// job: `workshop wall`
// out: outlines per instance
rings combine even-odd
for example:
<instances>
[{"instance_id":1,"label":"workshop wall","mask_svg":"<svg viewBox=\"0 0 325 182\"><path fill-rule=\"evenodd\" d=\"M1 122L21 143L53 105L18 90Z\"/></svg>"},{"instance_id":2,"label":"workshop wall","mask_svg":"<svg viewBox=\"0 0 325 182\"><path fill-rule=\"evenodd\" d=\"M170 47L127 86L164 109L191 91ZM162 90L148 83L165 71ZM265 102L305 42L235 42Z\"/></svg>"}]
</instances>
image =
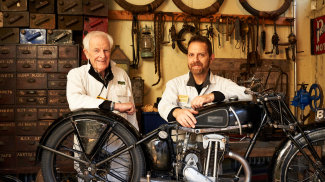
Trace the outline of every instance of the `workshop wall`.
<instances>
[{"instance_id":1,"label":"workshop wall","mask_svg":"<svg viewBox=\"0 0 325 182\"><path fill-rule=\"evenodd\" d=\"M172 50L171 43L162 46L161 52L161 64L162 78L159 84L155 86L150 86L158 81L158 76L154 71L154 63L153 59L141 59L138 70L131 69L130 76L132 77L139 76L143 78L145 83L144 96L144 104L153 104L156 100L156 98L161 96L165 88L165 85L168 80L188 72L186 55L181 52L177 47ZM323 55L317 56L311 56L310 49L310 19L319 15L324 14L324 10L315 13L311 13L310 8L310 0L299 0L297 3L297 29L298 51L305 51L297 55L297 67L298 83L302 82L311 84L316 82L325 88L325 80L323 71L324 67ZM132 49L130 45L132 44L131 33L131 21L117 20L110 20L108 31L114 38L115 44L120 45L128 57L132 60ZM232 36L231 41L226 41L224 35L221 35L221 46L219 46L216 37L214 41L214 52L217 58L233 58L246 59L246 52L236 48L236 42ZM240 4L238 0L225 0L221 7L219 13L223 14L246 15L250 15ZM263 2L250 0L249 3L255 8L261 10L269 11L277 9L283 4L284 0L265 1ZM156 10L166 12L181 12L171 0L167 0ZM216 1L213 0L201 1L183 0L183 2L191 7L204 8ZM280 38L280 42L288 42L287 38L290 32L290 26L283 26L277 26L277 32ZM290 67L289 80L289 93L291 99L294 95L294 69L292 61L287 61ZM271 51L272 47L271 38L274 32L273 25L266 25L266 51ZM259 50L262 59L286 59L284 47L280 47L280 55L270 54L266 55ZM151 2L151 0L142 0L141 3L136 0L128 0L128 2L140 5L146 4ZM124 10L112 0L109 8L112 10ZM165 40L168 40L168 31L171 26L171 22L165 22ZM281 17L293 17L292 5ZM146 25L153 28L153 21L141 21L139 26L143 27ZM179 31L182 26L183 22L176 22L176 30ZM205 28L205 24L201 24L201 28Z\"/></svg>"}]
</instances>

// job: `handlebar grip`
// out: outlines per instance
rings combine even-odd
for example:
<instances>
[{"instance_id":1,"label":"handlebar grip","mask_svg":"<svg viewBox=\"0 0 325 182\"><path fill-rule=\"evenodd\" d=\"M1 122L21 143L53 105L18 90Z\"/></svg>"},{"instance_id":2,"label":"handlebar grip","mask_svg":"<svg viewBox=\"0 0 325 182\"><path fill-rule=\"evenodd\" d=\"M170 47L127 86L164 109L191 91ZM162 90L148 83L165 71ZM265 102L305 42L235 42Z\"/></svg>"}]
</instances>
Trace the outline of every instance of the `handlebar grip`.
<instances>
[{"instance_id":1,"label":"handlebar grip","mask_svg":"<svg viewBox=\"0 0 325 182\"><path fill-rule=\"evenodd\" d=\"M275 96L267 96L262 99L265 101L278 100L282 99L281 98L281 96L279 95Z\"/></svg>"}]
</instances>

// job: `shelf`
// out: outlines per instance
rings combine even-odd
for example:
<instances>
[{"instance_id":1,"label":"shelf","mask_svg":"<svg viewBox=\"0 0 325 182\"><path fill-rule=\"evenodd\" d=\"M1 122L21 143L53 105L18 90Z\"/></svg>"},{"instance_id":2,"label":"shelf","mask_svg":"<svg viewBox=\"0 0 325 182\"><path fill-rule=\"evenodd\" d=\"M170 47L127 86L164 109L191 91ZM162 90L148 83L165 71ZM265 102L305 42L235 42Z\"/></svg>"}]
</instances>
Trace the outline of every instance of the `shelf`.
<instances>
[{"instance_id":1,"label":"shelf","mask_svg":"<svg viewBox=\"0 0 325 182\"><path fill-rule=\"evenodd\" d=\"M127 11L119 10L112 10L108 12L108 19L113 20L132 20L133 16L131 12ZM222 23L226 23L226 19L229 18L234 18L238 17L241 19L251 19L255 17L250 15L245 15L225 14L221 14L217 13L217 14L212 15L213 19L213 23L214 22L221 17L223 19ZM173 14L176 19L175 21L178 22L182 22L184 18L184 17L189 16L184 13L176 12L163 12L166 16L166 21L172 21L172 18ZM154 17L154 13L142 14L138 15L138 20L141 21L153 21ZM291 23L287 20L292 20L292 18L290 17L279 17L276 21L277 26L278 25L282 25L289 26L290 24ZM264 21L265 25L273 25L273 20L269 19L265 19ZM202 18L201 17L200 22L208 23L210 22L210 18ZM262 25L263 21L263 19L259 19L260 25Z\"/></svg>"}]
</instances>

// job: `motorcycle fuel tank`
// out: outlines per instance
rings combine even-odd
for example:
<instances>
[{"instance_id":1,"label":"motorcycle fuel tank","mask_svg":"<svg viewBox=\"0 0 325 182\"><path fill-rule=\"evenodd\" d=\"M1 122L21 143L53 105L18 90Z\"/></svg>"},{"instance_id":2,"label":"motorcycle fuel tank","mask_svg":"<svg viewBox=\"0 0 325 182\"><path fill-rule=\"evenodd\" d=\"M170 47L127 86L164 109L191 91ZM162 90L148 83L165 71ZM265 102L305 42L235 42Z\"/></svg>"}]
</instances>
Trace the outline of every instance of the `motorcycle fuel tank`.
<instances>
[{"instance_id":1,"label":"motorcycle fuel tank","mask_svg":"<svg viewBox=\"0 0 325 182\"><path fill-rule=\"evenodd\" d=\"M238 118L241 124L246 124L249 122L259 121L261 117L262 109L256 104L249 102L239 101L237 102L231 102L221 103L211 105L199 110L199 115L196 116L197 121L196 128L204 128L208 127L215 128L225 128L223 127L238 125L236 123Z\"/></svg>"}]
</instances>

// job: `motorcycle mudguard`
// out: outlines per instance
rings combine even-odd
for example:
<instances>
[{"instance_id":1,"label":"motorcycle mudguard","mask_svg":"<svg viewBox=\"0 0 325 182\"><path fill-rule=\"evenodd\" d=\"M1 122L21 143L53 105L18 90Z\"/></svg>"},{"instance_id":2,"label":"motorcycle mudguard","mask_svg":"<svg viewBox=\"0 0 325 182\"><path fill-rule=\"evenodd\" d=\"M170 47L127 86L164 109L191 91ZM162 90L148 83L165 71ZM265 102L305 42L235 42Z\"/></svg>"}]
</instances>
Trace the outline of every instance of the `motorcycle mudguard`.
<instances>
[{"instance_id":1,"label":"motorcycle mudguard","mask_svg":"<svg viewBox=\"0 0 325 182\"><path fill-rule=\"evenodd\" d=\"M271 173L270 177L272 177L272 175L280 171L281 171L282 165L281 167L282 162L286 157L290 151L291 148L295 146L294 145L289 139L284 140L278 148L278 149L274 154L272 159L272 163L271 166L273 166L273 170L270 170ZM324 133L325 133L325 124L324 124L320 123L322 124L318 124L307 126L305 127L308 129L304 130L307 136L311 133L315 132ZM299 135L294 136L294 139L298 141L302 136L300 135L302 134L297 134Z\"/></svg>"},{"instance_id":2,"label":"motorcycle mudguard","mask_svg":"<svg viewBox=\"0 0 325 182\"><path fill-rule=\"evenodd\" d=\"M111 121L113 120L123 124L138 140L141 136L138 130L130 123L124 118L112 112L110 112L98 109L80 109L73 112L68 113L54 121L47 129L42 136L39 142L39 145L45 145L49 137L52 133L61 123L66 121L67 119L72 118L76 116L100 116L104 118L107 118L107 122ZM43 149L39 147L38 146L36 153L36 162L40 161L41 155Z\"/></svg>"}]
</instances>

